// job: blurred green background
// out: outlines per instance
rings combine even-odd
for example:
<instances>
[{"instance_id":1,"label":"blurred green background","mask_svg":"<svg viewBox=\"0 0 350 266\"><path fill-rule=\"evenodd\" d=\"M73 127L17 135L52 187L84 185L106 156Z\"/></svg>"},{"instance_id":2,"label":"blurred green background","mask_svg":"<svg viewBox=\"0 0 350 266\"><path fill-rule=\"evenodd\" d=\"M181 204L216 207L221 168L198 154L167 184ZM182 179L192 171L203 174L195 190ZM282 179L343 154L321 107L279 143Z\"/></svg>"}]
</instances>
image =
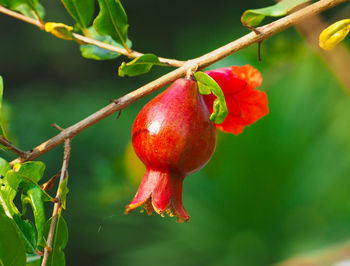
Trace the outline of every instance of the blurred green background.
<instances>
[{"instance_id":1,"label":"blurred green background","mask_svg":"<svg viewBox=\"0 0 350 266\"><path fill-rule=\"evenodd\" d=\"M125 151L129 143L133 121L143 105L157 93L148 96L125 109L119 118L114 115L86 130L73 140L71 153L68 205L64 213L70 232L68 245L65 250L68 265L143 265L147 266L178 265L272 265L295 255L313 253L346 242L350 236L350 99L333 76L328 66L310 47L295 29L290 29L264 42L262 46L262 62L257 62L257 46L252 46L210 67L215 68L233 65L251 64L262 72L264 82L260 88L268 93L270 114L246 129L238 136L220 133L215 154L209 164L203 169L185 180L183 202L191 217L187 224L177 224L174 219L153 215L149 217L136 211L127 216L123 214L125 205L132 199L142 176L134 177L125 163ZM168 68L154 67L148 75L132 78L117 77L117 67L125 58L101 62L81 58L77 43L60 40L29 25L0 14L0 74L4 77L6 110L10 115L9 129L12 140L24 150L28 150L56 134L57 130L50 127L54 123L67 127L80 120L117 98L168 72ZM244 10L269 5L272 1L192 1L128 0L123 3L129 18L129 35L135 50L155 53L160 56L183 60L199 56L249 32L240 25L240 16ZM46 21L60 21L73 24L60 2L42 0L47 10ZM39 158L47 164L46 179L60 171L62 158L62 146ZM350 13L349 5L343 5L323 14L330 21ZM15 157L9 153L2 153L7 160ZM48 217L52 206L48 205Z\"/></svg>"}]
</instances>

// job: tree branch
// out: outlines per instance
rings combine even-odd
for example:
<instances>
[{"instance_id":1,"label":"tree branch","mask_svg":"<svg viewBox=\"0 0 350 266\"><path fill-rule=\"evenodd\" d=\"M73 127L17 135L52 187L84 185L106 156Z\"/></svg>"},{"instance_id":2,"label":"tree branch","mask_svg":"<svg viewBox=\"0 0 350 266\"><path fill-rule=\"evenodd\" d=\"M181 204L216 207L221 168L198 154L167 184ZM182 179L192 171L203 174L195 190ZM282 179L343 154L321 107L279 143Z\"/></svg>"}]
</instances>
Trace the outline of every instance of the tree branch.
<instances>
[{"instance_id":1,"label":"tree branch","mask_svg":"<svg viewBox=\"0 0 350 266\"><path fill-rule=\"evenodd\" d=\"M96 40L76 33L72 33L75 39L82 41L83 43L90 44L94 45L107 50L121 54L130 58L136 58L145 54L129 49L122 48L115 46L102 42ZM15 18L39 27L39 28L44 31L45 23L31 18L21 14L8 9L0 5L0 12ZM158 56L159 61L164 64L169 66L180 67L186 63L183 61L159 57Z\"/></svg>"},{"instance_id":2,"label":"tree branch","mask_svg":"<svg viewBox=\"0 0 350 266\"><path fill-rule=\"evenodd\" d=\"M15 146L8 140L4 137L0 137L0 143L4 146L8 148L12 151L17 155L24 159L29 156L29 153L26 152L21 150Z\"/></svg>"},{"instance_id":3,"label":"tree branch","mask_svg":"<svg viewBox=\"0 0 350 266\"><path fill-rule=\"evenodd\" d=\"M64 149L64 153L62 166L60 178L58 188L57 187L56 201L54 205L51 222L47 240L47 247L45 247L44 254L41 266L46 266L47 264L49 255L51 251L53 238L57 221L58 215L60 212L61 206L61 202L60 187L63 181L67 178L68 166L71 149L71 138L67 138L66 140L65 138Z\"/></svg>"},{"instance_id":4,"label":"tree branch","mask_svg":"<svg viewBox=\"0 0 350 266\"><path fill-rule=\"evenodd\" d=\"M187 70L196 67L202 69L230 55L251 45L262 41L286 29L299 23L307 18L324 11L348 0L321 0L298 11L264 26L257 28L260 34L252 32L230 43L204 55L195 59L187 61L184 65L173 71L145 85L134 91L129 93L77 123L65 129L57 135L34 148L26 159L18 158L10 163L23 162L29 160L33 160L38 157L59 145L68 137L72 137L89 127L112 114L126 107L134 102L177 79L186 75Z\"/></svg>"}]
</instances>

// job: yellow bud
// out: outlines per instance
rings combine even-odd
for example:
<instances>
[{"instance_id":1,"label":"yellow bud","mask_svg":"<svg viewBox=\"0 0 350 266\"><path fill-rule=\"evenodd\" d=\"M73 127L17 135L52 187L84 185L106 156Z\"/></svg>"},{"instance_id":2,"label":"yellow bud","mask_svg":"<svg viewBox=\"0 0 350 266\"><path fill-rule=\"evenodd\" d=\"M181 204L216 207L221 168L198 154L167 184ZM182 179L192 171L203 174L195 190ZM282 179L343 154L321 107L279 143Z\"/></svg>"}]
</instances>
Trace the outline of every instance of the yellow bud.
<instances>
[{"instance_id":1,"label":"yellow bud","mask_svg":"<svg viewBox=\"0 0 350 266\"><path fill-rule=\"evenodd\" d=\"M48 22L49 23L45 23L45 31L50 33L54 35L59 38L67 40L73 40L74 38L71 33L71 32L73 29L73 27L67 25L62 23Z\"/></svg>"},{"instance_id":2,"label":"yellow bud","mask_svg":"<svg viewBox=\"0 0 350 266\"><path fill-rule=\"evenodd\" d=\"M346 37L350 30L350 19L345 19L337 22L331 25L324 30L322 32L319 37L319 46L325 50L330 50L332 49Z\"/></svg>"}]
</instances>

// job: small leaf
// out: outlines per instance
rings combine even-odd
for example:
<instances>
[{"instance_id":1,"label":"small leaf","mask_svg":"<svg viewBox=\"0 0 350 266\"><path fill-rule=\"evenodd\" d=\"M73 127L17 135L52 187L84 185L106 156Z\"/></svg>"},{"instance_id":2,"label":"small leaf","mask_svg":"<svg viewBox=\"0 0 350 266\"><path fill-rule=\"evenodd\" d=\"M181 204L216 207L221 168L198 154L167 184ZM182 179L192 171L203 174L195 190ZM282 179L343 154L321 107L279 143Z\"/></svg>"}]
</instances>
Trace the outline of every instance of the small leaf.
<instances>
[{"instance_id":1,"label":"small leaf","mask_svg":"<svg viewBox=\"0 0 350 266\"><path fill-rule=\"evenodd\" d=\"M150 71L153 65L162 65L159 60L157 56L153 54L145 54L139 57L138 57L131 61L127 63L123 62L120 66L118 70L118 72L119 76L123 77L127 75L131 77L139 75L144 74Z\"/></svg>"},{"instance_id":2,"label":"small leaf","mask_svg":"<svg viewBox=\"0 0 350 266\"><path fill-rule=\"evenodd\" d=\"M80 48L81 53L83 57L90 59L99 60L105 60L114 59L121 55L118 53L107 50L91 44L86 44L88 45L81 45ZM112 39L113 38L107 35L103 36L102 36L97 33L94 27L89 27L87 30L88 34L92 39L112 45L121 48L123 48L123 46ZM127 46L129 47L133 46L130 40L127 40Z\"/></svg>"},{"instance_id":3,"label":"small leaf","mask_svg":"<svg viewBox=\"0 0 350 266\"><path fill-rule=\"evenodd\" d=\"M13 9L25 15L34 19L43 19L45 15L45 10L43 6L38 2L40 1L33 1L33 3L32 5L24 4L19 5L15 8ZM28 2L30 2L29 0Z\"/></svg>"},{"instance_id":4,"label":"small leaf","mask_svg":"<svg viewBox=\"0 0 350 266\"><path fill-rule=\"evenodd\" d=\"M68 228L66 223L62 216L58 214L57 220L55 228L54 233L52 244L52 250L49 255L47 266L64 266L65 264L65 256L63 251L67 243L68 239ZM45 235L48 235L52 218L47 221L47 222L45 226Z\"/></svg>"},{"instance_id":5,"label":"small leaf","mask_svg":"<svg viewBox=\"0 0 350 266\"><path fill-rule=\"evenodd\" d=\"M6 215L4 210L0 205L0 240L1 238L0 245L0 257L2 265L21 266L25 265L26 261L26 252L24 244L17 230L15 222Z\"/></svg>"},{"instance_id":6,"label":"small leaf","mask_svg":"<svg viewBox=\"0 0 350 266\"><path fill-rule=\"evenodd\" d=\"M209 94L209 90L218 98L214 100L213 107L213 112L210 117L211 120L217 124L218 124L222 123L225 119L228 113L228 110L226 104L224 95L220 87L216 82L215 80L205 73L200 71L199 71L194 74L194 75L197 80L200 92L204 92L205 95Z\"/></svg>"},{"instance_id":7,"label":"small leaf","mask_svg":"<svg viewBox=\"0 0 350 266\"><path fill-rule=\"evenodd\" d=\"M68 186L68 177L67 175L61 184L60 184L59 188L59 192L61 203L62 208L65 209L66 209L66 197L69 191L67 184Z\"/></svg>"},{"instance_id":8,"label":"small leaf","mask_svg":"<svg viewBox=\"0 0 350 266\"><path fill-rule=\"evenodd\" d=\"M50 33L59 38L66 40L74 40L74 37L71 32L73 29L73 27L64 24L62 23L48 22L46 23L45 24L45 31Z\"/></svg>"},{"instance_id":9,"label":"small leaf","mask_svg":"<svg viewBox=\"0 0 350 266\"><path fill-rule=\"evenodd\" d=\"M302 4L307 2L311 0L282 0L276 4L268 7L257 9L246 10L243 14L241 18L242 23L252 27L258 25L263 21L266 16L273 17L278 17L286 15L288 11L292 10L293 9L301 4Z\"/></svg>"},{"instance_id":10,"label":"small leaf","mask_svg":"<svg viewBox=\"0 0 350 266\"><path fill-rule=\"evenodd\" d=\"M127 16L123 7L119 0L98 0L99 5L100 7L100 11L93 23L94 27L99 34L103 36L108 35L112 37L115 41L121 44L126 48L127 48L126 42L128 38L127 36L128 26L129 28Z\"/></svg>"},{"instance_id":11,"label":"small leaf","mask_svg":"<svg viewBox=\"0 0 350 266\"><path fill-rule=\"evenodd\" d=\"M345 19L334 23L321 32L320 36L319 37L319 46L325 50L331 50L347 36L350 30L350 19Z\"/></svg>"},{"instance_id":12,"label":"small leaf","mask_svg":"<svg viewBox=\"0 0 350 266\"><path fill-rule=\"evenodd\" d=\"M89 25L92 19L94 11L95 1L93 0L61 0L61 1L65 7L68 12L73 18L77 23L79 28L84 31Z\"/></svg>"},{"instance_id":13,"label":"small leaf","mask_svg":"<svg viewBox=\"0 0 350 266\"><path fill-rule=\"evenodd\" d=\"M42 5L40 4L39 0L0 0L0 4L5 6L11 9L19 12L26 16L30 17L34 19L41 19L45 16L45 11Z\"/></svg>"}]
</instances>

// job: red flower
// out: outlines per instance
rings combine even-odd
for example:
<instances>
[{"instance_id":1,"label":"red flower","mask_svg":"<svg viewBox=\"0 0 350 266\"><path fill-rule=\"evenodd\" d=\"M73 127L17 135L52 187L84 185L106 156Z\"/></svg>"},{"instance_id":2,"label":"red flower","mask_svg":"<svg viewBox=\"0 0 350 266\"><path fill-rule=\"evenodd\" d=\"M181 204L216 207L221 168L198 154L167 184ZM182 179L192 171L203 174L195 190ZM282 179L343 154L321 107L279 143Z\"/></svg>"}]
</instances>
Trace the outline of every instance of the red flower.
<instances>
[{"instance_id":1,"label":"red flower","mask_svg":"<svg viewBox=\"0 0 350 266\"><path fill-rule=\"evenodd\" d=\"M268 113L267 98L265 92L254 89L262 83L262 78L258 70L249 65L246 65L241 67L237 66L229 67L208 71L205 72L215 80L221 88L224 94L228 110L228 114L225 120L220 124L216 124L217 128L224 132L231 133L237 135L241 133L246 125L250 125ZM213 112L213 101L217 98L212 94L208 95L202 95L210 112Z\"/></svg>"}]
</instances>

